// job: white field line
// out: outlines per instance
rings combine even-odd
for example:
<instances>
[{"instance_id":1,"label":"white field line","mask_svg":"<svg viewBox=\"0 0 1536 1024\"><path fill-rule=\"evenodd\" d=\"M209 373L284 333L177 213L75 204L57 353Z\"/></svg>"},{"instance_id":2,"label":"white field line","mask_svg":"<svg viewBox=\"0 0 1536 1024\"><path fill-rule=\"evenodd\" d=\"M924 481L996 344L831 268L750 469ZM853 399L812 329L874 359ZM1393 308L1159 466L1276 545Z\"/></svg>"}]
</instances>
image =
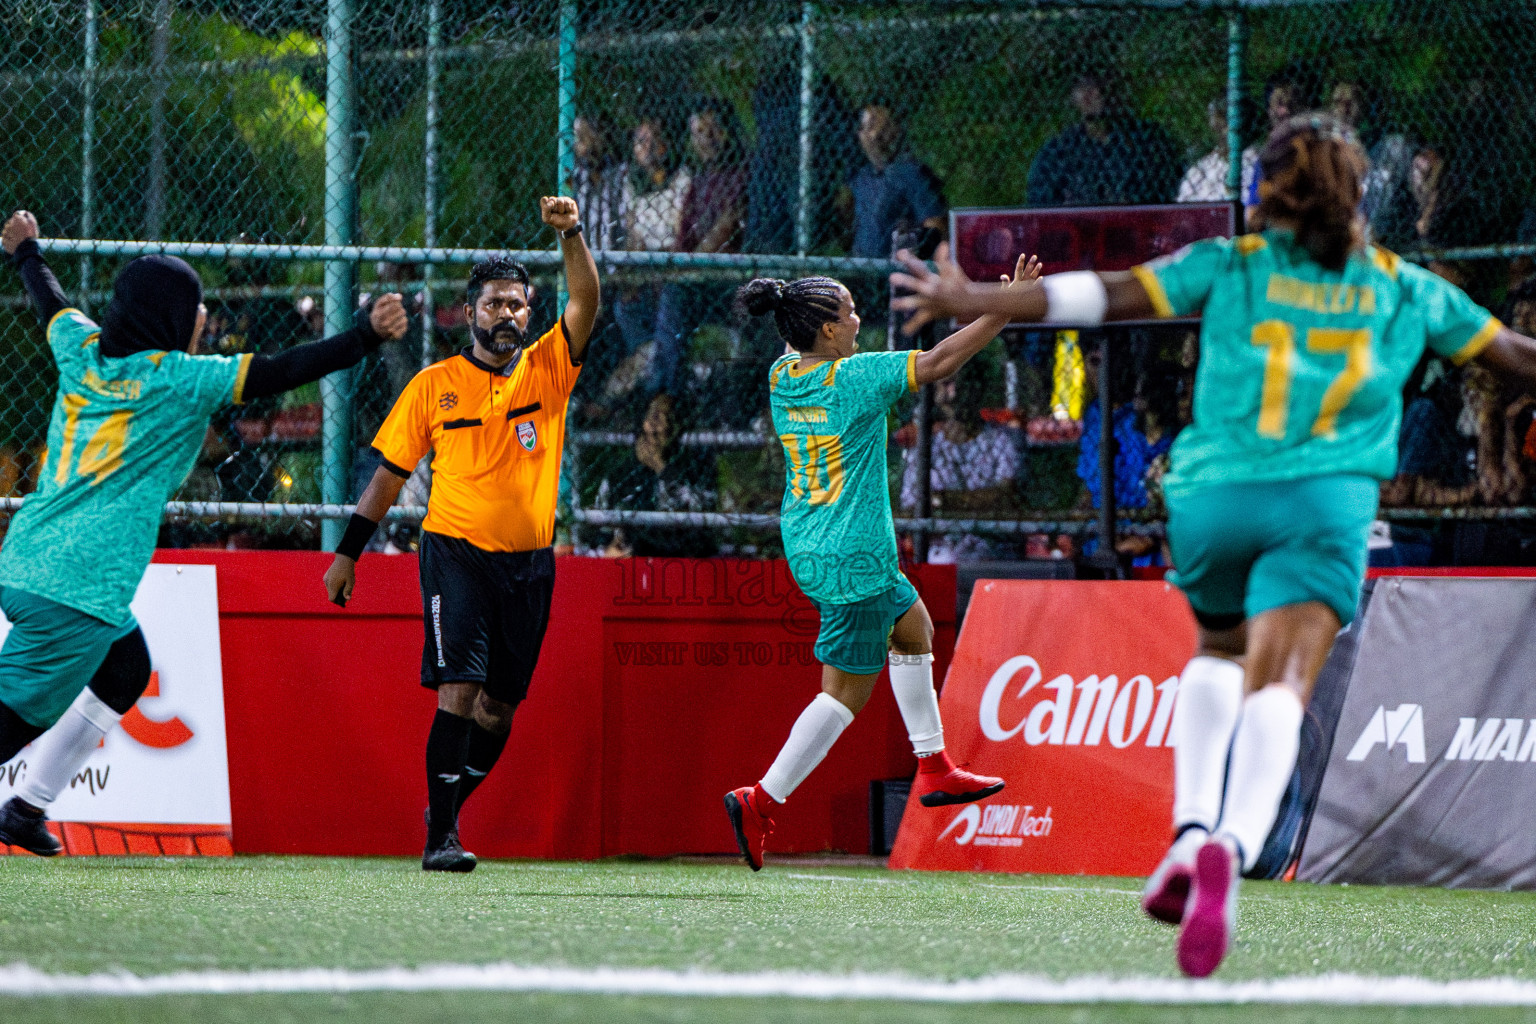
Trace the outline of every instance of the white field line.
<instances>
[{"instance_id":1,"label":"white field line","mask_svg":"<svg viewBox=\"0 0 1536 1024\"><path fill-rule=\"evenodd\" d=\"M1347 1006L1536 1006L1536 982L1509 979L1437 981L1413 977L1369 977L1339 974L1236 982L1090 976L1060 979L1023 975L1003 975L959 981L926 980L900 975L773 973L734 974L653 969L523 967L510 964L437 966L352 971L335 969L188 972L142 977L126 973L83 975L46 974L22 963L0 968L0 996L82 996L91 997L453 991L483 991L669 997L780 998L938 1003L1087 1004L1321 1004Z\"/></svg>"}]
</instances>

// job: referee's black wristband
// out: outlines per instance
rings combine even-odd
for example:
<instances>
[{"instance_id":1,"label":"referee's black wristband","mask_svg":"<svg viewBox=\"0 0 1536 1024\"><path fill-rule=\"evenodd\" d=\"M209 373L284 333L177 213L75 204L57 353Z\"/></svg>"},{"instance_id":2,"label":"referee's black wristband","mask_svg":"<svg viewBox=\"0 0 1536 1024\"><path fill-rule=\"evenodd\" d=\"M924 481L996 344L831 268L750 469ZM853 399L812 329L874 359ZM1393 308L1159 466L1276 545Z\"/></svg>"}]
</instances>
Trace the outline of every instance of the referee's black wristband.
<instances>
[{"instance_id":1,"label":"referee's black wristband","mask_svg":"<svg viewBox=\"0 0 1536 1024\"><path fill-rule=\"evenodd\" d=\"M377 527L377 523L361 515L354 513L351 518L344 534L334 553L348 557L355 561L359 559Z\"/></svg>"}]
</instances>

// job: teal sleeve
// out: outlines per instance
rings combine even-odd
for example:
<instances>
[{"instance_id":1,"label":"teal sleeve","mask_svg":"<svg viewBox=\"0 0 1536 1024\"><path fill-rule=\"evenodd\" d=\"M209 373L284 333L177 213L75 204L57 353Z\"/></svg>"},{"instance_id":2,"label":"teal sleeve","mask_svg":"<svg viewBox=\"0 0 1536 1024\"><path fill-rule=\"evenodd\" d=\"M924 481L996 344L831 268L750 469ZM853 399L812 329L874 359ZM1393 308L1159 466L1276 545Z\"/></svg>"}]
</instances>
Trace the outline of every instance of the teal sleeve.
<instances>
[{"instance_id":1,"label":"teal sleeve","mask_svg":"<svg viewBox=\"0 0 1536 1024\"><path fill-rule=\"evenodd\" d=\"M838 385L846 384L851 392L859 396L863 406L882 412L915 388L915 350L865 353L858 354L844 361L838 372Z\"/></svg>"},{"instance_id":2,"label":"teal sleeve","mask_svg":"<svg viewBox=\"0 0 1536 1024\"><path fill-rule=\"evenodd\" d=\"M1165 318L1195 316L1202 311L1217 275L1228 263L1232 245L1229 239L1208 239L1193 243L1175 253L1133 268L1133 273L1143 284L1158 316Z\"/></svg>"},{"instance_id":3,"label":"teal sleeve","mask_svg":"<svg viewBox=\"0 0 1536 1024\"><path fill-rule=\"evenodd\" d=\"M180 352L174 352L167 355L164 368L172 368L174 384L182 394L192 399L199 415L206 416L226 405L241 402L241 392L251 356L246 355L236 356L195 356Z\"/></svg>"},{"instance_id":4,"label":"teal sleeve","mask_svg":"<svg viewBox=\"0 0 1536 1024\"><path fill-rule=\"evenodd\" d=\"M1475 357L1487 346L1502 325L1491 313L1476 303L1460 288L1431 272L1416 266L1404 265L1401 272L1404 280L1413 290L1413 307L1422 319L1427 346L1436 354L1461 364Z\"/></svg>"},{"instance_id":5,"label":"teal sleeve","mask_svg":"<svg viewBox=\"0 0 1536 1024\"><path fill-rule=\"evenodd\" d=\"M80 310L70 307L59 311L48 324L46 333L49 347L57 365L63 368L77 361L92 338L99 334L100 328Z\"/></svg>"}]
</instances>

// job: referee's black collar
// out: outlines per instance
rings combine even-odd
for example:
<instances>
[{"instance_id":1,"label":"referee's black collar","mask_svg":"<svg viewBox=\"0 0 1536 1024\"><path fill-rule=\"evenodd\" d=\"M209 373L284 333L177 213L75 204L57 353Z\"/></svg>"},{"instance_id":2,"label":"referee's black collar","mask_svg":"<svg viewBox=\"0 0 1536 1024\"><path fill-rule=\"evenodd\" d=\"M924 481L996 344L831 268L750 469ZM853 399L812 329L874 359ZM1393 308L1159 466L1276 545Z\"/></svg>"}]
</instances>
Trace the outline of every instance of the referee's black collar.
<instances>
[{"instance_id":1,"label":"referee's black collar","mask_svg":"<svg viewBox=\"0 0 1536 1024\"><path fill-rule=\"evenodd\" d=\"M473 343L465 346L460 350L460 354L474 366L479 369L495 375L509 377L520 363L525 353L525 348L520 348L516 357L503 367L499 368L490 365L478 359L473 353Z\"/></svg>"}]
</instances>

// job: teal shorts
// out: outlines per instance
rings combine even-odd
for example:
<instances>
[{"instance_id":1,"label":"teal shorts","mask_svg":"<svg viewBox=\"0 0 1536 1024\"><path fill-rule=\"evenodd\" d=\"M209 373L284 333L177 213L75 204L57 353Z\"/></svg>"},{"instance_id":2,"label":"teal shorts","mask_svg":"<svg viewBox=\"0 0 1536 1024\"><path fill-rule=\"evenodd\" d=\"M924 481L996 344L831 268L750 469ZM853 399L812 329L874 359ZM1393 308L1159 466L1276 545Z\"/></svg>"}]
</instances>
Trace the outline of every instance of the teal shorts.
<instances>
[{"instance_id":1,"label":"teal shorts","mask_svg":"<svg viewBox=\"0 0 1536 1024\"><path fill-rule=\"evenodd\" d=\"M1278 607L1316 601L1330 606L1344 625L1353 619L1366 567L1368 531L1377 511L1379 485L1373 478L1357 475L1336 475L1281 482L1214 484L1178 496L1168 495L1168 535L1175 571L1168 579L1183 590L1202 625L1212 629L1232 628L1244 620Z\"/></svg>"},{"instance_id":2,"label":"teal shorts","mask_svg":"<svg viewBox=\"0 0 1536 1024\"><path fill-rule=\"evenodd\" d=\"M126 623L114 626L78 610L13 587L0 588L0 608L12 626L0 650L0 701L31 725L46 729L54 724L89 683L114 643L139 627L131 615Z\"/></svg>"},{"instance_id":3,"label":"teal shorts","mask_svg":"<svg viewBox=\"0 0 1536 1024\"><path fill-rule=\"evenodd\" d=\"M822 663L855 675L876 675L886 664L891 632L896 622L918 602L919 595L909 581L902 577L900 583L881 593L859 602L840 604L815 602L821 617L820 631L814 649L815 656Z\"/></svg>"}]
</instances>

